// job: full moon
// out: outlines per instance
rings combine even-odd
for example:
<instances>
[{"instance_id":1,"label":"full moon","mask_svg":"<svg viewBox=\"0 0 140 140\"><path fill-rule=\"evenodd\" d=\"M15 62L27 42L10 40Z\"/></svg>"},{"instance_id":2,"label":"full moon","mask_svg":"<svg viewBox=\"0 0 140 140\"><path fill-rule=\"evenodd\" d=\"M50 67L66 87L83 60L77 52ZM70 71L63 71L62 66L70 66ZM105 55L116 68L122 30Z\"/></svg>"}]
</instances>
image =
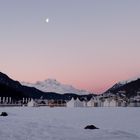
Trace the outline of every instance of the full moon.
<instances>
[{"instance_id":1,"label":"full moon","mask_svg":"<svg viewBox=\"0 0 140 140\"><path fill-rule=\"evenodd\" d=\"M49 23L49 18L46 18L46 23Z\"/></svg>"}]
</instances>

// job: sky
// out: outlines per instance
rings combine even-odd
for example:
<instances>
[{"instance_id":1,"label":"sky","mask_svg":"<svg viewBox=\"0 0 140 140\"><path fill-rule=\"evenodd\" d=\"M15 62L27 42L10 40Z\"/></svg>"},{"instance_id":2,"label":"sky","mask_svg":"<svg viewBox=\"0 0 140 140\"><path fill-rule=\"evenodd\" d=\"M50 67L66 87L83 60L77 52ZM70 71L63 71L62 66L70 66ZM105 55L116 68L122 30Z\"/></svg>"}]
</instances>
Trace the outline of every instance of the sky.
<instances>
[{"instance_id":1,"label":"sky","mask_svg":"<svg viewBox=\"0 0 140 140\"><path fill-rule=\"evenodd\" d=\"M140 77L140 54L140 0L62 0L0 0L0 71L7 74L12 78L19 81L32 82L41 81L50 78L56 79L61 82L66 84L70 84L77 88L87 90L96 93L102 93L117 82L133 78ZM49 18L49 23L45 22L46 18Z\"/></svg>"}]
</instances>

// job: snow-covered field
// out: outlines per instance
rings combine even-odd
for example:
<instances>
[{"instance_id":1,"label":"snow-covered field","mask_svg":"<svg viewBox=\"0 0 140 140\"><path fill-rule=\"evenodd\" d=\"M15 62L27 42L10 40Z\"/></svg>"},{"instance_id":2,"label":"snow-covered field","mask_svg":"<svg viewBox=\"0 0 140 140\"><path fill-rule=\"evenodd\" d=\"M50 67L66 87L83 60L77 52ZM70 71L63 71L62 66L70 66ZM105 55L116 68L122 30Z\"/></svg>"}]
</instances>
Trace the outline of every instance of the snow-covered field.
<instances>
[{"instance_id":1,"label":"snow-covered field","mask_svg":"<svg viewBox=\"0 0 140 140\"><path fill-rule=\"evenodd\" d=\"M1 107L0 112L6 111L9 115L6 117L0 117L0 140L140 140L140 108L58 108L40 107L34 108L36 107ZM84 130L84 126L92 124L101 129L95 130Z\"/></svg>"}]
</instances>

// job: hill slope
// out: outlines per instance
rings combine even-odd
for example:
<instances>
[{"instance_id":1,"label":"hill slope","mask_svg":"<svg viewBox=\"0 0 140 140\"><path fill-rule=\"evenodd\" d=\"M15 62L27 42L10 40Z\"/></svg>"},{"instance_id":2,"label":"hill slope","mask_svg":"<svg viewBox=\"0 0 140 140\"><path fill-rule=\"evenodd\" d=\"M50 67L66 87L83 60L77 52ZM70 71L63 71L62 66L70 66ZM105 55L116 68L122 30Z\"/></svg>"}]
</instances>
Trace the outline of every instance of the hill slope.
<instances>
[{"instance_id":1,"label":"hill slope","mask_svg":"<svg viewBox=\"0 0 140 140\"><path fill-rule=\"evenodd\" d=\"M14 80L9 77L5 74L0 72L0 97L12 97L14 99L19 100L17 99L22 99L23 97L26 98L31 98L38 99L42 98L47 99L61 99L68 100L72 98L72 97L76 98L78 97L82 99L85 98L90 98L94 95L79 95L71 93L65 94L61 94L53 92L44 92L40 90L35 88L36 87L30 87L20 84L20 82Z\"/></svg>"},{"instance_id":2,"label":"hill slope","mask_svg":"<svg viewBox=\"0 0 140 140\"><path fill-rule=\"evenodd\" d=\"M120 94L122 93L126 95L128 97L133 97L137 95L138 93L139 91L140 93L140 79L136 79L138 80L131 81L127 83L123 84L118 84L118 87L117 85L117 84L116 84L105 92L106 93L107 93L109 92L114 94L119 93L117 94L121 93Z\"/></svg>"},{"instance_id":3,"label":"hill slope","mask_svg":"<svg viewBox=\"0 0 140 140\"><path fill-rule=\"evenodd\" d=\"M53 99L57 98L56 99L62 98L62 95L55 93L46 93L39 90L33 87L24 86L22 85L17 81L13 80L10 78L5 74L0 72L0 96L3 97L11 97L17 99L25 97L35 98L39 98L43 97L48 99L55 98Z\"/></svg>"}]
</instances>

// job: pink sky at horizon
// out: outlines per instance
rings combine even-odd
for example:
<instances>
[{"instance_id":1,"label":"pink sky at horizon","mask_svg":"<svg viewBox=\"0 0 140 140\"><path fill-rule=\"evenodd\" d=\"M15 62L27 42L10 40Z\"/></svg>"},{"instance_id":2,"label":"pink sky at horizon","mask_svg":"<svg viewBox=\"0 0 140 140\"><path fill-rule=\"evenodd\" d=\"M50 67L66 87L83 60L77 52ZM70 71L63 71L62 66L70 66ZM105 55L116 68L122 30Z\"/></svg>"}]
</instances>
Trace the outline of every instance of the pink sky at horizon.
<instances>
[{"instance_id":1,"label":"pink sky at horizon","mask_svg":"<svg viewBox=\"0 0 140 140\"><path fill-rule=\"evenodd\" d=\"M104 92L108 89L112 87L115 84L122 81L133 80L137 79L138 78L139 78L138 74L137 76L131 76L131 78L126 75L123 75L123 77L120 76L120 77L115 76L113 77L115 80L110 79L106 77L107 79L103 81L104 80L101 80L105 78L100 78L95 80L93 79L85 79L81 80L77 79L73 80L73 78L70 79L70 78L67 79L60 76L56 78L54 77L47 77L47 75L45 79L45 74L40 75L42 74L38 74L35 76L33 75L28 73L27 75L20 74L14 73L10 72L12 73L4 73L6 74L11 78L14 80L16 80L20 82L24 82L35 83L38 81L43 81L49 79L55 79L59 82L63 84L71 85L76 88L79 89L87 90L88 91L92 93L99 94L103 93ZM101 85L103 86L100 86Z\"/></svg>"}]
</instances>

